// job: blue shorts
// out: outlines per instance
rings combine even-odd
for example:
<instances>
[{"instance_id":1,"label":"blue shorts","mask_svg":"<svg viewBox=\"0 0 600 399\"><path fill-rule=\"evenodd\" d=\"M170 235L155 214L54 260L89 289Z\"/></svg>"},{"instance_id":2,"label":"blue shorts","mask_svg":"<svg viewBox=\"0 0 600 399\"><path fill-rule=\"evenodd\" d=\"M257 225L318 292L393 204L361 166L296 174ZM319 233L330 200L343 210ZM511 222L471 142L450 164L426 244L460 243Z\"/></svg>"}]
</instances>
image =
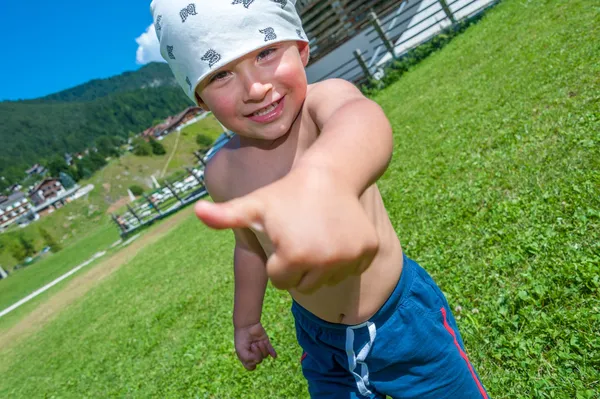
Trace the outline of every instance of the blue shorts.
<instances>
[{"instance_id":1,"label":"blue shorts","mask_svg":"<svg viewBox=\"0 0 600 399\"><path fill-rule=\"evenodd\" d=\"M404 266L398 285L381 309L368 322L352 326L324 321L294 302L292 308L296 323L297 339L304 351L301 362L303 373L308 382L311 398L345 399L358 398L383 398L387 395L393 398L446 399L488 399L487 394L477 374L468 359L455 321L445 297L426 271L415 262L404 256Z\"/></svg>"}]
</instances>

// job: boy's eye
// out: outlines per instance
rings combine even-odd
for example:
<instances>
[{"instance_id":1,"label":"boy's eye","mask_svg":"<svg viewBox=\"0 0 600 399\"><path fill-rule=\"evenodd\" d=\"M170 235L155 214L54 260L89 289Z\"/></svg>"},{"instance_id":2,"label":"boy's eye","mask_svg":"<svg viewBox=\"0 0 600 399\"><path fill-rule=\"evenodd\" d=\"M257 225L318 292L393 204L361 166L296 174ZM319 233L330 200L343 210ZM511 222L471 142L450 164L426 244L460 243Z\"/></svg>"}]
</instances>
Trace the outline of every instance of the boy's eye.
<instances>
[{"instance_id":1,"label":"boy's eye","mask_svg":"<svg viewBox=\"0 0 600 399\"><path fill-rule=\"evenodd\" d=\"M257 57L258 60L261 60L267 58L275 52L277 50L274 48L270 48L260 52Z\"/></svg>"},{"instance_id":2,"label":"boy's eye","mask_svg":"<svg viewBox=\"0 0 600 399\"><path fill-rule=\"evenodd\" d=\"M210 82L221 80L227 77L228 76L228 72L226 71L222 71L217 73L210 78Z\"/></svg>"}]
</instances>

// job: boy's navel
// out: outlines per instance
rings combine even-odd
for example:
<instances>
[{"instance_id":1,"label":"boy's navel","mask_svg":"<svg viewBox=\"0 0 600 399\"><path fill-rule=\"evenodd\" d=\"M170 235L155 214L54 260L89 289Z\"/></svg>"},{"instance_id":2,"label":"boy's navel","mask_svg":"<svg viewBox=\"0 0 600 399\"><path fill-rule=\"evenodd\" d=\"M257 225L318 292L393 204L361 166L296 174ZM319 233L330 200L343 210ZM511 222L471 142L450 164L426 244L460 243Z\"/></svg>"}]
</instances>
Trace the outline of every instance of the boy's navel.
<instances>
[{"instance_id":1,"label":"boy's navel","mask_svg":"<svg viewBox=\"0 0 600 399\"><path fill-rule=\"evenodd\" d=\"M338 318L338 323L340 323L340 325L343 321L345 317L345 314L341 313Z\"/></svg>"}]
</instances>

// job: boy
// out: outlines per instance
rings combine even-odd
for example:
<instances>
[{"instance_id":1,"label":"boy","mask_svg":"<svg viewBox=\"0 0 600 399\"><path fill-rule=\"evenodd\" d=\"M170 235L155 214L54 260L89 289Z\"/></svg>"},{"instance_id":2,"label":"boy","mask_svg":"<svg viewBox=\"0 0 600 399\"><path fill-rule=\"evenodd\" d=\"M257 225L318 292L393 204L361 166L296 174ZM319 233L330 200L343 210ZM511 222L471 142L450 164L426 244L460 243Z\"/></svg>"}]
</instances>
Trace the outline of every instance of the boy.
<instances>
[{"instance_id":1,"label":"boy","mask_svg":"<svg viewBox=\"0 0 600 399\"><path fill-rule=\"evenodd\" d=\"M292 0L213 0L205 2L190 0L154 0L151 7L163 55L183 89L198 105L213 112L219 122L237 134L208 164L204 173L207 189L216 203L198 202L196 215L211 228L233 228L236 242L234 257L235 283L234 327L236 352L244 367L251 371L267 356L277 357L261 324L263 298L268 280L291 293L298 341L304 350L301 365L313 398L473 398L488 397L467 357L452 314L442 293L422 267L406 257L388 217L375 182L385 170L393 152L391 126L380 108L347 82L335 79L308 86L304 69L309 60L309 47Z\"/></svg>"}]
</instances>

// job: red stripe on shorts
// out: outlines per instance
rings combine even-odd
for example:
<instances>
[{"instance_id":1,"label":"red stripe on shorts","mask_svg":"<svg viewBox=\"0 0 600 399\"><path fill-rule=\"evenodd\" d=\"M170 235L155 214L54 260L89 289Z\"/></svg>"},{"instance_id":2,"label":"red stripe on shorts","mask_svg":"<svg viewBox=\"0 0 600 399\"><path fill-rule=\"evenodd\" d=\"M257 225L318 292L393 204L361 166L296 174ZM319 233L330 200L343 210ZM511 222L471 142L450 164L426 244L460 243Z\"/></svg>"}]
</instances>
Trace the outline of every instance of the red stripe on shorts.
<instances>
[{"instance_id":1,"label":"red stripe on shorts","mask_svg":"<svg viewBox=\"0 0 600 399\"><path fill-rule=\"evenodd\" d=\"M307 353L305 351L301 357L300 362L301 362L307 357Z\"/></svg>"},{"instance_id":2,"label":"red stripe on shorts","mask_svg":"<svg viewBox=\"0 0 600 399\"><path fill-rule=\"evenodd\" d=\"M454 343L456 347L459 351L460 355L466 363L472 376L476 383L481 394L484 399L488 399L488 396L476 375L472 366L467 356L459 344L457 340L456 335L454 331L447 321L447 316L446 309L442 306L441 311L443 318L443 323L445 328L448 332L453 338Z\"/></svg>"}]
</instances>

